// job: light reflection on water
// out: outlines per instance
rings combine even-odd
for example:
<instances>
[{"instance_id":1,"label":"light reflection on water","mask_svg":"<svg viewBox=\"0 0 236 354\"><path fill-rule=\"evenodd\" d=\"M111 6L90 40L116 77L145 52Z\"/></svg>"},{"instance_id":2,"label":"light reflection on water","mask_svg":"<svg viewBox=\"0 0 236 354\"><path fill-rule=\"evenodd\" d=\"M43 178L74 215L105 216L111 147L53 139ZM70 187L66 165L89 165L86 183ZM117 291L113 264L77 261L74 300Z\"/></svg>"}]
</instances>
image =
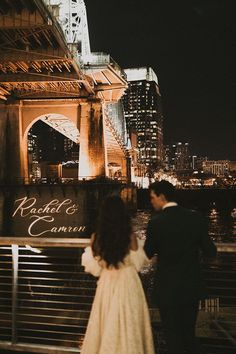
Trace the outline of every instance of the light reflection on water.
<instances>
[{"instance_id":1,"label":"light reflection on water","mask_svg":"<svg viewBox=\"0 0 236 354\"><path fill-rule=\"evenodd\" d=\"M212 238L214 241L221 242L235 242L236 240L236 217L235 213L236 209L234 208L230 210L214 207L210 209L209 209L206 215L208 217L209 223L209 234Z\"/></svg>"},{"instance_id":2,"label":"light reflection on water","mask_svg":"<svg viewBox=\"0 0 236 354\"><path fill-rule=\"evenodd\" d=\"M236 242L236 208L227 209L218 207L214 205L214 206L206 210L202 211L207 218L209 222L209 234L214 241L219 242ZM139 210L133 220L133 228L135 233L143 240L145 239L146 231L147 224L151 216L151 212L148 210Z\"/></svg>"}]
</instances>

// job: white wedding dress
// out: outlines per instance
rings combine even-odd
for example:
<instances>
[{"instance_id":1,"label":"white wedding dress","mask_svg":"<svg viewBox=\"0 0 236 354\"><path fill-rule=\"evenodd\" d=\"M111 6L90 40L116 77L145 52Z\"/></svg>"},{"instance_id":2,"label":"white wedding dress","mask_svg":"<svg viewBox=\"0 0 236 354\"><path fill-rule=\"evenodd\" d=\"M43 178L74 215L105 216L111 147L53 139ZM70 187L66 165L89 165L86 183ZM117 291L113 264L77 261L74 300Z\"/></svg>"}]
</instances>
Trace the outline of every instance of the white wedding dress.
<instances>
[{"instance_id":1,"label":"white wedding dress","mask_svg":"<svg viewBox=\"0 0 236 354\"><path fill-rule=\"evenodd\" d=\"M119 269L110 269L106 268L103 261L99 261L93 257L91 247L87 247L82 256L82 264L85 268L85 271L99 277L96 293L93 304L81 354L154 354L154 347L148 307L140 279L137 273L148 260L141 245L136 252L131 250L126 257L123 263L120 264Z\"/></svg>"}]
</instances>

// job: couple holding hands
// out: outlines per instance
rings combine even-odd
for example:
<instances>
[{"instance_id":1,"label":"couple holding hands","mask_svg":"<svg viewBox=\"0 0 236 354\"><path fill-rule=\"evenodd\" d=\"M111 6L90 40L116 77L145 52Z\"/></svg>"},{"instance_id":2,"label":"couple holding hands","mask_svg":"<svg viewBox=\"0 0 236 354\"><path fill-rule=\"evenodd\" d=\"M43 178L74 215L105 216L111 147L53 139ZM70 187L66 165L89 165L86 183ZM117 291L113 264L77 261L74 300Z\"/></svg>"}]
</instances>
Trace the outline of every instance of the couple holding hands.
<instances>
[{"instance_id":1,"label":"couple holding hands","mask_svg":"<svg viewBox=\"0 0 236 354\"><path fill-rule=\"evenodd\" d=\"M145 296L138 273L143 266L151 261L152 257L157 255L158 259L154 288L152 296L154 305L159 308L162 324L166 334L166 338L168 354L199 354L195 339L195 328L200 300L207 297L204 281L201 270L201 257L216 257L216 247L209 237L207 224L203 216L198 212L181 207L176 203L175 188L172 184L166 181L154 182L150 187L150 196L151 204L157 212L148 223L146 240L143 248L132 231L131 221L121 198L117 196L110 196L104 202L101 209L96 233L92 235L91 246L86 248L82 256L82 264L86 271L99 278L81 354L155 354L149 311Z\"/></svg>"}]
</instances>

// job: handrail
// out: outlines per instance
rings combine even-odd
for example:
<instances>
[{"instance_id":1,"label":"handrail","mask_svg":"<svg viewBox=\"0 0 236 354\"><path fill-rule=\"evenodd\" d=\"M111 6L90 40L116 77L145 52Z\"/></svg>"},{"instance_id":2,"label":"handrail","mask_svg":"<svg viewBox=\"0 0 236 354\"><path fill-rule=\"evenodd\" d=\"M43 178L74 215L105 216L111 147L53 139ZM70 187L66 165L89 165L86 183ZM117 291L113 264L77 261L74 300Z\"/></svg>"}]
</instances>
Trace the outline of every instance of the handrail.
<instances>
[{"instance_id":1,"label":"handrail","mask_svg":"<svg viewBox=\"0 0 236 354\"><path fill-rule=\"evenodd\" d=\"M15 245L22 246L29 245L35 247L55 247L78 248L82 248L87 247L90 243L90 238L44 238L22 237L10 237L4 236L6 237L0 237L0 246L8 246Z\"/></svg>"},{"instance_id":2,"label":"handrail","mask_svg":"<svg viewBox=\"0 0 236 354\"><path fill-rule=\"evenodd\" d=\"M83 273L80 260L82 249L90 244L90 238L29 237L25 236L0 236L1 264L1 298L2 302L0 311L4 316L0 326L3 331L0 341L0 351L8 349L27 352L56 353L80 353L78 344L81 344L96 286L96 280ZM235 343L232 337L235 323L234 300L234 269L222 268L223 273L219 274L219 268L215 269L214 264L209 269L208 264L204 264L204 270L210 293L210 298L201 303L200 309L201 313L197 335L205 347L221 347L226 351L235 349ZM228 263L235 258L236 248L236 243L216 243L220 262L224 259ZM147 268L141 275L143 279L143 284L149 297L151 286L146 280ZM159 313L156 308L151 308L150 313L153 322L159 323ZM153 269L149 269L149 276L152 277ZM55 316L55 320L47 320ZM63 329L63 323L68 330ZM210 330L213 323L214 328Z\"/></svg>"},{"instance_id":3,"label":"handrail","mask_svg":"<svg viewBox=\"0 0 236 354\"><path fill-rule=\"evenodd\" d=\"M108 185L108 183L112 184L116 183L127 184L127 177L125 176L113 177L107 177L103 176L101 177L93 176L78 176L77 178L57 177L48 177L34 178L22 177L14 178L14 180L0 180L0 185L2 186L15 185L19 186L20 185L38 185L47 186L56 185L60 186L71 185L83 185L86 183L96 185L106 182Z\"/></svg>"},{"instance_id":4,"label":"handrail","mask_svg":"<svg viewBox=\"0 0 236 354\"><path fill-rule=\"evenodd\" d=\"M66 237L60 238L50 238L44 237L46 238L21 237L15 236L17 237L0 236L0 246L7 246L16 245L23 246L28 245L36 247L53 247L82 248L87 247L90 243L90 238L64 238ZM236 252L236 243L215 243L218 252L230 252L228 253Z\"/></svg>"}]
</instances>

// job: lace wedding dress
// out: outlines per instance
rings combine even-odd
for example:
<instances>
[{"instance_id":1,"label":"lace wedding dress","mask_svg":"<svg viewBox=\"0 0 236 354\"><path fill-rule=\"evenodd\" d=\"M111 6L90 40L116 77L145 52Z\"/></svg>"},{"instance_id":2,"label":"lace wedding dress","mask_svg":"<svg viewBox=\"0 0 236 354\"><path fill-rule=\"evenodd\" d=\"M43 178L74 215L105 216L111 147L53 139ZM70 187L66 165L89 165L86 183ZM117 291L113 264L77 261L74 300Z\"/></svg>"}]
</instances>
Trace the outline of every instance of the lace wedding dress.
<instances>
[{"instance_id":1,"label":"lace wedding dress","mask_svg":"<svg viewBox=\"0 0 236 354\"><path fill-rule=\"evenodd\" d=\"M154 347L148 307L140 279L137 273L148 260L143 249L140 245L137 251L131 251L120 265L118 269L112 268L106 268L103 261L99 261L93 257L91 247L87 247L82 257L82 264L85 268L85 271L90 273L99 278L96 292L84 341L81 354L154 354Z\"/></svg>"}]
</instances>

